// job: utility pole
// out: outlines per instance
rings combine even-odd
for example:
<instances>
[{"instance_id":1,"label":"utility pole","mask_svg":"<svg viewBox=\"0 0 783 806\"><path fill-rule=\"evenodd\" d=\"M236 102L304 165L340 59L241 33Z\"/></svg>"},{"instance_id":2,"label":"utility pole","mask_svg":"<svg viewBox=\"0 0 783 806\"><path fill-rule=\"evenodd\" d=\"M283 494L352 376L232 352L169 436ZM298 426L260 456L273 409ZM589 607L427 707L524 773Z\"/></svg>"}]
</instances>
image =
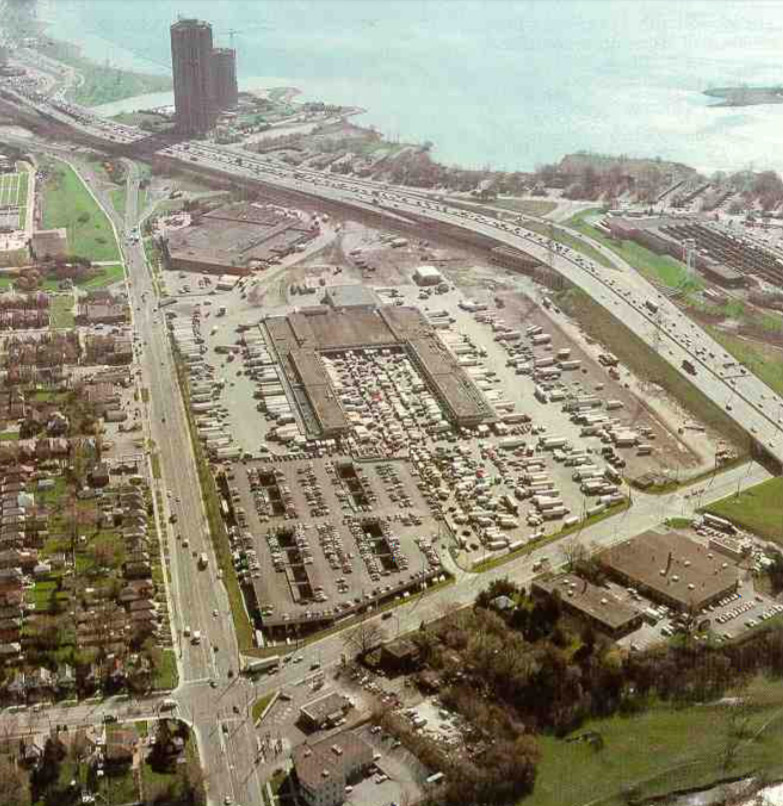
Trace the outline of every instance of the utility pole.
<instances>
[{"instance_id":1,"label":"utility pole","mask_svg":"<svg viewBox=\"0 0 783 806\"><path fill-rule=\"evenodd\" d=\"M686 266L686 281L691 282L693 278L693 274L695 266L695 262L696 242L694 238L688 238L683 241L683 255Z\"/></svg>"}]
</instances>

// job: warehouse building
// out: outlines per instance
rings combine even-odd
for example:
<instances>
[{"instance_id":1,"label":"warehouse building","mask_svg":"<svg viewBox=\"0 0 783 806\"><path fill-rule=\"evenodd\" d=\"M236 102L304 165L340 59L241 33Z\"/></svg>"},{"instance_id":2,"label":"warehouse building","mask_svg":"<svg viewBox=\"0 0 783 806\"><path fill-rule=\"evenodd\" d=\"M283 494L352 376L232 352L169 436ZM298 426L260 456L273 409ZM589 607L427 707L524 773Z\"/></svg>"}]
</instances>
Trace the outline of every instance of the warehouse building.
<instances>
[{"instance_id":1,"label":"warehouse building","mask_svg":"<svg viewBox=\"0 0 783 806\"><path fill-rule=\"evenodd\" d=\"M286 316L267 317L264 323L281 365L287 375L301 409L304 402L306 410L302 414L305 425L320 436L333 438L348 430L349 423L321 360L321 354L377 348L398 348L407 353L451 421L461 427L471 427L494 417L492 408L424 316L415 308L370 304L370 298L338 286L332 299L339 301L356 301L356 306L312 306Z\"/></svg>"},{"instance_id":2,"label":"warehouse building","mask_svg":"<svg viewBox=\"0 0 783 806\"><path fill-rule=\"evenodd\" d=\"M620 638L640 628L643 620L641 612L629 604L622 601L608 591L572 574L561 574L549 579L535 580L532 586L532 594L551 596L559 594L564 611L589 622L598 630L616 639Z\"/></svg>"},{"instance_id":3,"label":"warehouse building","mask_svg":"<svg viewBox=\"0 0 783 806\"><path fill-rule=\"evenodd\" d=\"M256 269L271 265L311 240L317 233L317 225L313 226L296 216L284 213L274 206L255 203L238 203L221 207L202 216L194 218L189 226L170 231L162 244L168 268L183 271L194 271L215 274L245 275Z\"/></svg>"},{"instance_id":4,"label":"warehouse building","mask_svg":"<svg viewBox=\"0 0 783 806\"><path fill-rule=\"evenodd\" d=\"M635 587L639 592L653 600L680 611L698 611L737 590L739 577L736 565L724 556L716 554L708 548L676 533L649 531L629 541L611 548L599 555L598 560L610 576L623 584Z\"/></svg>"}]
</instances>

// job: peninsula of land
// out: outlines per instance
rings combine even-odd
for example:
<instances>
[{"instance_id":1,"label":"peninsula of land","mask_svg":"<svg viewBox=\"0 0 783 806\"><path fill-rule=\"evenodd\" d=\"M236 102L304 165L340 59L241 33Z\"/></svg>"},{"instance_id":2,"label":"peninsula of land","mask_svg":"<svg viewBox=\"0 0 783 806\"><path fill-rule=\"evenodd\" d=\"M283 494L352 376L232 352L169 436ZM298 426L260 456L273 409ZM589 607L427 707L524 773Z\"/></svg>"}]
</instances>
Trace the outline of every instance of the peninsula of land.
<instances>
[{"instance_id":1,"label":"peninsula of land","mask_svg":"<svg viewBox=\"0 0 783 806\"><path fill-rule=\"evenodd\" d=\"M705 90L703 94L716 98L721 99L719 103L713 105L717 107L735 107L783 103L783 85L767 87L749 87L745 86L716 88Z\"/></svg>"}]
</instances>

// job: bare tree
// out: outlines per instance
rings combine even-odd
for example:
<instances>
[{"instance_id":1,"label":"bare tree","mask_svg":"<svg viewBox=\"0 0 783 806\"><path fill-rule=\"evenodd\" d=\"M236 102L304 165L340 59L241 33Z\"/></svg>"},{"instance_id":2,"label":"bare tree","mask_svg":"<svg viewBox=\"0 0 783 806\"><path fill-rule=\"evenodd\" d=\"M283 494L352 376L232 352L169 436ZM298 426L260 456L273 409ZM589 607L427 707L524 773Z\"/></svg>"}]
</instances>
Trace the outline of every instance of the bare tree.
<instances>
[{"instance_id":1,"label":"bare tree","mask_svg":"<svg viewBox=\"0 0 783 806\"><path fill-rule=\"evenodd\" d=\"M383 643L386 638L385 631L377 624L363 619L356 627L348 632L344 638L344 646L353 648L359 656L363 656L373 649Z\"/></svg>"}]
</instances>

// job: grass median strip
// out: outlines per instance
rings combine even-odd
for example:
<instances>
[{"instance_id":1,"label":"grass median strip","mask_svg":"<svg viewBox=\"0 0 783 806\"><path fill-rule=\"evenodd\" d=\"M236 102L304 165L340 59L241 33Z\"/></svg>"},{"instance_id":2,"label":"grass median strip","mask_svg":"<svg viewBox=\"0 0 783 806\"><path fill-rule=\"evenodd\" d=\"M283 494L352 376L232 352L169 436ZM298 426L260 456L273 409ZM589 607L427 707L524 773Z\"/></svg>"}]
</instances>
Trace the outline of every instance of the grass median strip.
<instances>
[{"instance_id":1,"label":"grass median strip","mask_svg":"<svg viewBox=\"0 0 783 806\"><path fill-rule=\"evenodd\" d=\"M277 691L273 691L255 701L252 706L251 715L253 723L256 723L260 720L266 709L277 696L278 692Z\"/></svg>"},{"instance_id":2,"label":"grass median strip","mask_svg":"<svg viewBox=\"0 0 783 806\"><path fill-rule=\"evenodd\" d=\"M189 430L195 458L202 496L218 565L223 574L223 582L227 590L240 652L246 652L254 648L253 637L253 628L246 610L244 598L233 565L230 544L221 513L218 493L212 472L200 441L197 437L190 407L188 382L181 362L177 360L176 369L186 411Z\"/></svg>"}]
</instances>

